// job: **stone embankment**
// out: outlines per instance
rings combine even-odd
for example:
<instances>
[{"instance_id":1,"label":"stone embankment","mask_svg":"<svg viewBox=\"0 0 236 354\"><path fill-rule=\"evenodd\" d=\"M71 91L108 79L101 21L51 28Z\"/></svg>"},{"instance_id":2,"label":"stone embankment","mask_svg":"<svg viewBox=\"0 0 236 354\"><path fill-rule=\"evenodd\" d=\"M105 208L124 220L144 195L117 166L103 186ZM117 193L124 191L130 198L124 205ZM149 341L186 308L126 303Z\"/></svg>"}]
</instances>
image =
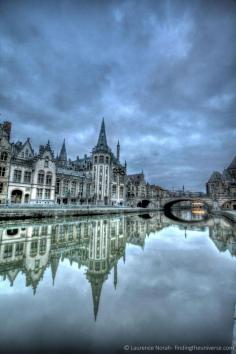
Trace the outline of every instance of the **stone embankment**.
<instances>
[{"instance_id":1,"label":"stone embankment","mask_svg":"<svg viewBox=\"0 0 236 354\"><path fill-rule=\"evenodd\" d=\"M42 218L76 216L102 215L107 214L119 214L132 213L143 212L147 213L152 211L156 211L159 209L151 209L123 207L93 207L89 206L81 207L73 207L69 206L65 207L54 206L50 207L40 207L36 206L26 207L19 206L21 207L0 207L0 220L4 220L21 219L21 220L33 218Z\"/></svg>"}]
</instances>

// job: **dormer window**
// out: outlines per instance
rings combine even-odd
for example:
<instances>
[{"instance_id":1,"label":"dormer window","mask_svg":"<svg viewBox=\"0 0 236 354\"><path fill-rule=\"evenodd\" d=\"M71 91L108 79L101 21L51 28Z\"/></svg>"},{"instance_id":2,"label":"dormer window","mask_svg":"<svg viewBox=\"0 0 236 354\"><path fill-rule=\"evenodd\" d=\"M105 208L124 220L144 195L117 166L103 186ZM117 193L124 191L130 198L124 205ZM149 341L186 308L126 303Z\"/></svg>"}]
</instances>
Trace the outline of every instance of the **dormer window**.
<instances>
[{"instance_id":1,"label":"dormer window","mask_svg":"<svg viewBox=\"0 0 236 354\"><path fill-rule=\"evenodd\" d=\"M25 157L28 157L29 156L29 152L27 148L25 152Z\"/></svg>"},{"instance_id":2,"label":"dormer window","mask_svg":"<svg viewBox=\"0 0 236 354\"><path fill-rule=\"evenodd\" d=\"M22 152L21 155L22 158L24 158L24 152Z\"/></svg>"},{"instance_id":3,"label":"dormer window","mask_svg":"<svg viewBox=\"0 0 236 354\"><path fill-rule=\"evenodd\" d=\"M49 167L49 158L47 157L45 158L44 167L47 168Z\"/></svg>"}]
</instances>

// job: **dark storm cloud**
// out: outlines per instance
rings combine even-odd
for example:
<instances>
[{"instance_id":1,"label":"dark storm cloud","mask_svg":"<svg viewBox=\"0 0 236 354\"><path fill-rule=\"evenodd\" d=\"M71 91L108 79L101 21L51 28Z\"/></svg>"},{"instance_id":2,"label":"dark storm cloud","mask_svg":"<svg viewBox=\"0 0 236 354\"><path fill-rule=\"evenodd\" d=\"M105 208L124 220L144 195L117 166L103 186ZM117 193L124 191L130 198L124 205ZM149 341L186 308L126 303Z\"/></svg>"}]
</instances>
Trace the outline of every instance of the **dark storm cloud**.
<instances>
[{"instance_id":1,"label":"dark storm cloud","mask_svg":"<svg viewBox=\"0 0 236 354\"><path fill-rule=\"evenodd\" d=\"M109 143L113 149L119 137L121 143L122 159L127 159L129 172L144 171L149 180L169 188L184 185L190 188L201 189L213 169L223 169L235 155L236 122L235 118L236 60L235 42L236 32L236 4L235 0L219 1L164 1L41 1L0 1L0 29L1 33L0 54L0 105L3 118L13 120L13 139L23 139L31 135L34 147L50 138L56 151L65 136L71 158L90 152L96 142L101 118L105 116Z\"/></svg>"}]
</instances>

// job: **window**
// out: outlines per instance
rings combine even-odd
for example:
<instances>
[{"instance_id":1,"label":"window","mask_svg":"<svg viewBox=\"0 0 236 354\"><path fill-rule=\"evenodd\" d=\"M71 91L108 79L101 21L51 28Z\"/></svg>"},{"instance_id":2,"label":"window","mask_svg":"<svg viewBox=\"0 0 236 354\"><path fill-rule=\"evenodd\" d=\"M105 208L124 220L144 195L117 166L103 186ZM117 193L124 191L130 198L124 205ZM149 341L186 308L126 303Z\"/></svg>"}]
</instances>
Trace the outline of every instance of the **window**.
<instances>
[{"instance_id":1,"label":"window","mask_svg":"<svg viewBox=\"0 0 236 354\"><path fill-rule=\"evenodd\" d=\"M29 157L29 152L27 148L25 152L25 157Z\"/></svg>"},{"instance_id":2,"label":"window","mask_svg":"<svg viewBox=\"0 0 236 354\"><path fill-rule=\"evenodd\" d=\"M17 183L21 182L22 171L20 170L14 170L13 181L14 182L19 182Z\"/></svg>"},{"instance_id":3,"label":"window","mask_svg":"<svg viewBox=\"0 0 236 354\"><path fill-rule=\"evenodd\" d=\"M68 191L69 184L69 180L64 180L63 183L63 192L65 195Z\"/></svg>"},{"instance_id":4,"label":"window","mask_svg":"<svg viewBox=\"0 0 236 354\"><path fill-rule=\"evenodd\" d=\"M20 242L22 243L18 243L16 244L16 248L15 255L18 256L23 255L23 251L24 243Z\"/></svg>"},{"instance_id":5,"label":"window","mask_svg":"<svg viewBox=\"0 0 236 354\"><path fill-rule=\"evenodd\" d=\"M49 158L47 157L45 158L44 167L47 168L49 167Z\"/></svg>"},{"instance_id":6,"label":"window","mask_svg":"<svg viewBox=\"0 0 236 354\"><path fill-rule=\"evenodd\" d=\"M44 184L44 171L39 171L38 176L38 184Z\"/></svg>"},{"instance_id":7,"label":"window","mask_svg":"<svg viewBox=\"0 0 236 354\"><path fill-rule=\"evenodd\" d=\"M7 152L2 152L0 156L0 160L2 161L6 161L8 156Z\"/></svg>"},{"instance_id":8,"label":"window","mask_svg":"<svg viewBox=\"0 0 236 354\"><path fill-rule=\"evenodd\" d=\"M60 179L57 179L56 182L56 194L59 194L60 192Z\"/></svg>"},{"instance_id":9,"label":"window","mask_svg":"<svg viewBox=\"0 0 236 354\"><path fill-rule=\"evenodd\" d=\"M46 175L46 185L51 185L52 183L52 173L50 172L49 171Z\"/></svg>"},{"instance_id":10,"label":"window","mask_svg":"<svg viewBox=\"0 0 236 354\"><path fill-rule=\"evenodd\" d=\"M99 163L104 163L104 156L102 155L100 156L99 157Z\"/></svg>"},{"instance_id":11,"label":"window","mask_svg":"<svg viewBox=\"0 0 236 354\"><path fill-rule=\"evenodd\" d=\"M45 239L41 239L40 242L40 253L45 253L46 251L46 239L44 238Z\"/></svg>"},{"instance_id":12,"label":"window","mask_svg":"<svg viewBox=\"0 0 236 354\"><path fill-rule=\"evenodd\" d=\"M106 159L106 163L109 163L109 157L107 155Z\"/></svg>"},{"instance_id":13,"label":"window","mask_svg":"<svg viewBox=\"0 0 236 354\"><path fill-rule=\"evenodd\" d=\"M50 199L51 191L50 189L45 189L45 199Z\"/></svg>"},{"instance_id":14,"label":"window","mask_svg":"<svg viewBox=\"0 0 236 354\"><path fill-rule=\"evenodd\" d=\"M112 188L112 196L115 197L116 195L116 185L113 185Z\"/></svg>"},{"instance_id":15,"label":"window","mask_svg":"<svg viewBox=\"0 0 236 354\"><path fill-rule=\"evenodd\" d=\"M120 198L123 198L124 189L122 185L120 188Z\"/></svg>"},{"instance_id":16,"label":"window","mask_svg":"<svg viewBox=\"0 0 236 354\"><path fill-rule=\"evenodd\" d=\"M41 188L37 188L37 197L36 195L37 199L42 199L43 191L43 189Z\"/></svg>"},{"instance_id":17,"label":"window","mask_svg":"<svg viewBox=\"0 0 236 354\"><path fill-rule=\"evenodd\" d=\"M10 258L12 255L13 248L12 244L7 244L6 246L5 244L4 253L4 258Z\"/></svg>"},{"instance_id":18,"label":"window","mask_svg":"<svg viewBox=\"0 0 236 354\"><path fill-rule=\"evenodd\" d=\"M38 245L38 241L36 240L31 242L31 246L30 255L31 257L36 255L37 253Z\"/></svg>"},{"instance_id":19,"label":"window","mask_svg":"<svg viewBox=\"0 0 236 354\"><path fill-rule=\"evenodd\" d=\"M29 171L25 171L24 174L24 182L26 183L30 183L31 181L31 172Z\"/></svg>"},{"instance_id":20,"label":"window","mask_svg":"<svg viewBox=\"0 0 236 354\"><path fill-rule=\"evenodd\" d=\"M97 163L97 156L95 156L94 161L94 163Z\"/></svg>"},{"instance_id":21,"label":"window","mask_svg":"<svg viewBox=\"0 0 236 354\"><path fill-rule=\"evenodd\" d=\"M21 156L23 159L25 155L24 154L24 150L21 154Z\"/></svg>"},{"instance_id":22,"label":"window","mask_svg":"<svg viewBox=\"0 0 236 354\"><path fill-rule=\"evenodd\" d=\"M4 186L2 182L0 182L0 193L2 193L4 188L3 189Z\"/></svg>"},{"instance_id":23,"label":"window","mask_svg":"<svg viewBox=\"0 0 236 354\"><path fill-rule=\"evenodd\" d=\"M5 167L1 166L0 167L0 177L4 177L5 175L5 171L6 171Z\"/></svg>"},{"instance_id":24,"label":"window","mask_svg":"<svg viewBox=\"0 0 236 354\"><path fill-rule=\"evenodd\" d=\"M76 192L76 182L74 181L72 182L71 191L71 195L74 196L75 196Z\"/></svg>"}]
</instances>

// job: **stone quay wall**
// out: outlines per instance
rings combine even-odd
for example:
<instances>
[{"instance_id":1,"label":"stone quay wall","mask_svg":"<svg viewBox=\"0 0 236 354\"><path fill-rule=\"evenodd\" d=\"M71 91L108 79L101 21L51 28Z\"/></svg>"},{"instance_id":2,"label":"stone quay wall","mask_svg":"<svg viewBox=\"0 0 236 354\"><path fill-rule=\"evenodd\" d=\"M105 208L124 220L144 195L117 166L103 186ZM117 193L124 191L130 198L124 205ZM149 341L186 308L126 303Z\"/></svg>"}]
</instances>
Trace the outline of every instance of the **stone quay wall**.
<instances>
[{"instance_id":1,"label":"stone quay wall","mask_svg":"<svg viewBox=\"0 0 236 354\"><path fill-rule=\"evenodd\" d=\"M42 207L10 207L0 208L0 220L22 219L21 220L33 218L67 217L72 216L85 216L94 215L115 214L119 214L143 212L147 213L152 211L156 211L159 209L151 209L123 207L69 207L71 206L63 207L53 207Z\"/></svg>"}]
</instances>

